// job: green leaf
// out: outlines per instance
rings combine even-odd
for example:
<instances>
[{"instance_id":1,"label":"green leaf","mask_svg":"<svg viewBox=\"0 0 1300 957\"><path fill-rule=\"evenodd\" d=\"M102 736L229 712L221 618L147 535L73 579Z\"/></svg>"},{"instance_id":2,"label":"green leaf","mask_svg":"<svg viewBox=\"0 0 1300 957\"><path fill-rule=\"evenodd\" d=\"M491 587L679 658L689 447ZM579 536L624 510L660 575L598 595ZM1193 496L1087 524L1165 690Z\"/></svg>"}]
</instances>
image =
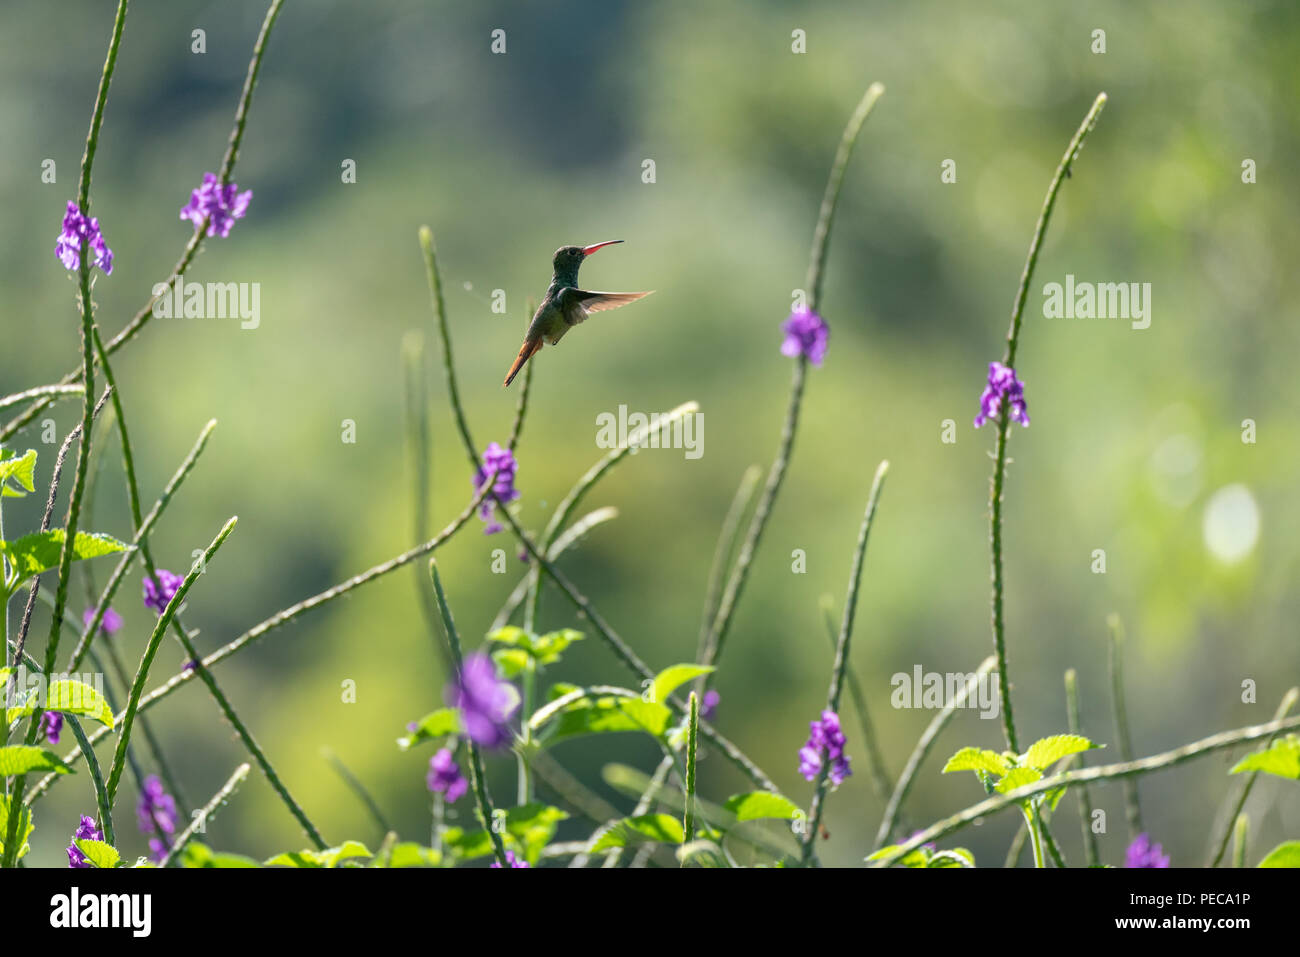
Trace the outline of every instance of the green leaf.
<instances>
[{"instance_id":1,"label":"green leaf","mask_svg":"<svg viewBox=\"0 0 1300 957\"><path fill-rule=\"evenodd\" d=\"M677 860L684 866L693 866L716 868L727 868L731 866L722 849L717 843L709 840L697 839L679 847L676 853Z\"/></svg>"},{"instance_id":2,"label":"green leaf","mask_svg":"<svg viewBox=\"0 0 1300 957\"><path fill-rule=\"evenodd\" d=\"M574 629L563 629L545 634L537 638L534 643L534 654L538 664L544 666L552 664L558 661L562 652L575 642L583 640L585 634Z\"/></svg>"},{"instance_id":3,"label":"green leaf","mask_svg":"<svg viewBox=\"0 0 1300 957\"><path fill-rule=\"evenodd\" d=\"M1055 811L1060 800L1068 789L1063 785L1062 787L1054 788L1044 794L1043 798L1051 811Z\"/></svg>"},{"instance_id":4,"label":"green leaf","mask_svg":"<svg viewBox=\"0 0 1300 957\"><path fill-rule=\"evenodd\" d=\"M13 458L13 450L6 449L0 452L0 488L6 496L19 497L35 491L34 480L34 469L38 451L30 449L20 458ZM10 480L16 483L16 487L10 484Z\"/></svg>"},{"instance_id":5,"label":"green leaf","mask_svg":"<svg viewBox=\"0 0 1300 957\"><path fill-rule=\"evenodd\" d=\"M567 819L569 815L560 809L537 801L507 810L506 816L506 834L515 840L517 848L530 864L536 864L542 849L553 839L559 821Z\"/></svg>"},{"instance_id":6,"label":"green leaf","mask_svg":"<svg viewBox=\"0 0 1300 957\"><path fill-rule=\"evenodd\" d=\"M1259 863L1258 868L1300 868L1300 841L1288 841L1277 846Z\"/></svg>"},{"instance_id":7,"label":"green leaf","mask_svg":"<svg viewBox=\"0 0 1300 957\"><path fill-rule=\"evenodd\" d=\"M17 569L20 580L31 577L58 566L65 537L65 529L52 529L42 533L35 533L10 541L0 543L2 549ZM125 551L133 547L106 535L95 533L76 532L73 549L73 560L82 560Z\"/></svg>"},{"instance_id":8,"label":"green leaf","mask_svg":"<svg viewBox=\"0 0 1300 957\"><path fill-rule=\"evenodd\" d=\"M731 796L725 803L725 809L735 814L737 823L766 818L775 818L792 820L800 809L792 801L782 796L764 790Z\"/></svg>"},{"instance_id":9,"label":"green leaf","mask_svg":"<svg viewBox=\"0 0 1300 957\"><path fill-rule=\"evenodd\" d=\"M892 866L903 866L909 868L924 868L928 866L930 853L926 847L922 846L914 849L898 860ZM890 845L880 849L867 857L866 861L881 859L897 851L903 845Z\"/></svg>"},{"instance_id":10,"label":"green leaf","mask_svg":"<svg viewBox=\"0 0 1300 957\"><path fill-rule=\"evenodd\" d=\"M23 745L14 745L0 748L0 777L6 777L25 774L33 770L52 771L60 774L76 773L68 766L52 751L35 746Z\"/></svg>"},{"instance_id":11,"label":"green leaf","mask_svg":"<svg viewBox=\"0 0 1300 957\"><path fill-rule=\"evenodd\" d=\"M422 846L414 842L404 842L394 845L390 853L387 866L393 868L439 867L442 862L442 856L440 852L434 849Z\"/></svg>"},{"instance_id":12,"label":"green leaf","mask_svg":"<svg viewBox=\"0 0 1300 957\"><path fill-rule=\"evenodd\" d=\"M28 838L33 831L32 812L30 808L20 805L19 818L16 834L19 847L15 860L20 860L30 849L28 842ZM4 855L4 842L8 833L10 797L0 793L0 856Z\"/></svg>"},{"instance_id":13,"label":"green leaf","mask_svg":"<svg viewBox=\"0 0 1300 957\"><path fill-rule=\"evenodd\" d=\"M1261 771L1281 777L1300 780L1300 736L1292 734L1273 742L1269 748L1246 756L1231 770L1232 774L1254 771Z\"/></svg>"},{"instance_id":14,"label":"green leaf","mask_svg":"<svg viewBox=\"0 0 1300 957\"><path fill-rule=\"evenodd\" d=\"M969 770L978 772L980 771L1001 776L1011 769L1009 762L1001 755L990 750L968 747L958 751L948 760L941 773Z\"/></svg>"},{"instance_id":15,"label":"green leaf","mask_svg":"<svg viewBox=\"0 0 1300 957\"><path fill-rule=\"evenodd\" d=\"M926 864L927 868L972 868L976 867L974 855L967 849L963 848L954 848L950 849L942 849L932 854Z\"/></svg>"},{"instance_id":16,"label":"green leaf","mask_svg":"<svg viewBox=\"0 0 1300 957\"><path fill-rule=\"evenodd\" d=\"M625 818L612 825L592 847L592 853L649 841L674 844L681 844L685 837L681 820L667 814L653 813L634 817Z\"/></svg>"},{"instance_id":17,"label":"green leaf","mask_svg":"<svg viewBox=\"0 0 1300 957\"><path fill-rule=\"evenodd\" d=\"M1052 764L1069 755L1099 747L1084 736L1070 734L1058 734L1041 739L1033 743L1021 759L1022 765L1044 771Z\"/></svg>"},{"instance_id":18,"label":"green leaf","mask_svg":"<svg viewBox=\"0 0 1300 957\"><path fill-rule=\"evenodd\" d=\"M458 858L469 860L490 855L494 850L490 835L485 829L467 831L460 827L449 827L443 833L443 842L445 847Z\"/></svg>"},{"instance_id":19,"label":"green leaf","mask_svg":"<svg viewBox=\"0 0 1300 957\"><path fill-rule=\"evenodd\" d=\"M460 724L458 712L453 708L441 708L426 715L415 723L415 728L406 735L397 739L398 747L404 751L423 741L440 738L460 732Z\"/></svg>"},{"instance_id":20,"label":"green leaf","mask_svg":"<svg viewBox=\"0 0 1300 957\"><path fill-rule=\"evenodd\" d=\"M60 679L52 683L47 690L44 710L94 719L110 728L114 728L114 715L106 699L91 686L79 681L68 679ZM8 709L7 721L11 723L18 718L32 714L37 709L33 700L26 705Z\"/></svg>"},{"instance_id":21,"label":"green leaf","mask_svg":"<svg viewBox=\"0 0 1300 957\"><path fill-rule=\"evenodd\" d=\"M74 842L88 861L97 868L104 869L110 869L122 866L120 855L116 849L103 841L87 839L76 839Z\"/></svg>"},{"instance_id":22,"label":"green leaf","mask_svg":"<svg viewBox=\"0 0 1300 957\"><path fill-rule=\"evenodd\" d=\"M526 669L530 660L530 654L525 648L509 647L494 650L490 655L500 670L503 677L508 680L513 679Z\"/></svg>"},{"instance_id":23,"label":"green leaf","mask_svg":"<svg viewBox=\"0 0 1300 957\"><path fill-rule=\"evenodd\" d=\"M645 702L638 698L604 696L595 699L582 698L568 705L543 733L549 744L582 734L617 732L645 732L657 737L662 735L669 725L672 715L667 706Z\"/></svg>"},{"instance_id":24,"label":"green leaf","mask_svg":"<svg viewBox=\"0 0 1300 957\"><path fill-rule=\"evenodd\" d=\"M995 786L995 790L999 793L1006 794L1018 788L1042 779L1043 773L1036 768L1028 767L1012 768Z\"/></svg>"},{"instance_id":25,"label":"green leaf","mask_svg":"<svg viewBox=\"0 0 1300 957\"><path fill-rule=\"evenodd\" d=\"M526 668L530 657L538 666L546 666L558 661L562 652L575 642L583 639L583 633L574 629L563 629L538 636L516 626L506 626L489 634L487 640L507 646L493 652L493 657L501 666L506 678L510 678Z\"/></svg>"},{"instance_id":26,"label":"green leaf","mask_svg":"<svg viewBox=\"0 0 1300 957\"><path fill-rule=\"evenodd\" d=\"M200 842L191 839L178 857L183 868L255 868L261 866L254 860L242 855L215 851Z\"/></svg>"},{"instance_id":27,"label":"green leaf","mask_svg":"<svg viewBox=\"0 0 1300 957\"><path fill-rule=\"evenodd\" d=\"M651 702L660 703L666 702L672 693L680 686L696 678L714 671L715 667L695 664L675 664L661 671L653 680L649 697Z\"/></svg>"},{"instance_id":28,"label":"green leaf","mask_svg":"<svg viewBox=\"0 0 1300 957\"><path fill-rule=\"evenodd\" d=\"M266 861L264 866L282 866L300 868L336 868L343 862L360 858L368 858L372 856L364 844L354 841L347 841L342 845L322 851L305 850L301 852L286 852Z\"/></svg>"}]
</instances>

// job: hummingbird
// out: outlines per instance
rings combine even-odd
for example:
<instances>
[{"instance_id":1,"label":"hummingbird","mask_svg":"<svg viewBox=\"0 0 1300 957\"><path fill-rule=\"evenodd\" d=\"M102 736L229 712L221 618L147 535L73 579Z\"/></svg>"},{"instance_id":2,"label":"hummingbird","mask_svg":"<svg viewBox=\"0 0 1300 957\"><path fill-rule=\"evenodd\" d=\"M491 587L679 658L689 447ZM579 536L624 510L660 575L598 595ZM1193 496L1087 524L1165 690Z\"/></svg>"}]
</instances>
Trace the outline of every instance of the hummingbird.
<instances>
[{"instance_id":1,"label":"hummingbird","mask_svg":"<svg viewBox=\"0 0 1300 957\"><path fill-rule=\"evenodd\" d=\"M584 290L577 287L579 269L586 258L600 249L624 240L612 240L585 246L564 246L556 250L553 259L553 278L528 328L524 342L504 381L504 386L509 386L526 362L541 349L544 343L556 345L570 328L584 321L590 313L616 308L648 296L650 292L617 293Z\"/></svg>"}]
</instances>

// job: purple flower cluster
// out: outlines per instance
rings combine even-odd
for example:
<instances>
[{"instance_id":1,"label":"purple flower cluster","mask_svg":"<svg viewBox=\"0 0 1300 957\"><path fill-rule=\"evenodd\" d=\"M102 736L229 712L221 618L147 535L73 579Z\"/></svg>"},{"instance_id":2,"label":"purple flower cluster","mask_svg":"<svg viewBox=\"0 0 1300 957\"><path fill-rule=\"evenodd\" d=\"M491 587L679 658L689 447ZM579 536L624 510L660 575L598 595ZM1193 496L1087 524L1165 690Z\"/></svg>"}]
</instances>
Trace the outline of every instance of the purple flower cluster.
<instances>
[{"instance_id":1,"label":"purple flower cluster","mask_svg":"<svg viewBox=\"0 0 1300 957\"><path fill-rule=\"evenodd\" d=\"M42 728L49 743L56 745L59 743L64 721L63 715L57 712L47 711L42 714Z\"/></svg>"},{"instance_id":2,"label":"purple flower cluster","mask_svg":"<svg viewBox=\"0 0 1300 957\"><path fill-rule=\"evenodd\" d=\"M111 275L113 255L103 238L97 218L86 218L75 201L68 201L61 232L57 238L55 250L56 256L67 270L79 269L82 242L85 241L87 248L94 256L94 265L99 267L106 275Z\"/></svg>"},{"instance_id":3,"label":"purple flower cluster","mask_svg":"<svg viewBox=\"0 0 1300 957\"><path fill-rule=\"evenodd\" d=\"M192 220L195 230L202 228L204 221L209 221L207 235L227 237L236 219L243 218L252 198L251 190L239 194L237 184L230 183L223 186L215 174L206 172L201 187L193 190L189 203L180 210L180 218Z\"/></svg>"},{"instance_id":4,"label":"purple flower cluster","mask_svg":"<svg viewBox=\"0 0 1300 957\"><path fill-rule=\"evenodd\" d=\"M507 861L510 868L528 868L532 866L525 860L517 858L513 851L506 850L506 855ZM495 861L489 867L493 869L503 869L502 863Z\"/></svg>"},{"instance_id":5,"label":"purple flower cluster","mask_svg":"<svg viewBox=\"0 0 1300 957\"><path fill-rule=\"evenodd\" d=\"M92 868L93 866L81 852L74 842L77 840L93 840L102 841L104 836L96 826L95 819L81 814L79 827L75 831L73 841L66 849L70 868Z\"/></svg>"},{"instance_id":6,"label":"purple flower cluster","mask_svg":"<svg viewBox=\"0 0 1300 957\"><path fill-rule=\"evenodd\" d=\"M1159 843L1153 844L1146 833L1140 833L1126 849L1125 868L1169 868L1171 859L1163 853L1162 847Z\"/></svg>"},{"instance_id":7,"label":"purple flower cluster","mask_svg":"<svg viewBox=\"0 0 1300 957\"><path fill-rule=\"evenodd\" d=\"M987 385L980 397L981 410L974 419L974 425L978 428L987 421L996 417L1004 400L1009 404L1011 419L1019 422L1026 427L1030 424L1024 397L1023 384L1018 378L1014 370L1000 362L995 361L990 363Z\"/></svg>"},{"instance_id":8,"label":"purple flower cluster","mask_svg":"<svg viewBox=\"0 0 1300 957\"><path fill-rule=\"evenodd\" d=\"M791 357L803 356L815 366L820 366L827 351L829 332L828 326L821 316L809 310L804 306L793 311L781 327L785 335L781 348L782 354Z\"/></svg>"},{"instance_id":9,"label":"purple flower cluster","mask_svg":"<svg viewBox=\"0 0 1300 957\"><path fill-rule=\"evenodd\" d=\"M166 839L175 833L177 812L175 801L166 791L157 776L151 775L145 780L137 810L137 818L139 827L142 833L152 835L149 841L152 861L159 862L165 857L170 845Z\"/></svg>"},{"instance_id":10,"label":"purple flower cluster","mask_svg":"<svg viewBox=\"0 0 1300 957\"><path fill-rule=\"evenodd\" d=\"M478 652L465 659L462 670L448 690L449 703L458 708L465 731L472 740L486 748L499 748L508 744L513 736L508 721L519 704L511 686L497 678L495 665L488 655Z\"/></svg>"},{"instance_id":11,"label":"purple flower cluster","mask_svg":"<svg viewBox=\"0 0 1300 957\"><path fill-rule=\"evenodd\" d=\"M119 613L110 607L105 610L100 622L100 629L105 635L110 636L116 633L121 628L123 621ZM90 607L83 612L83 629L89 627L94 617L96 608ZM146 589L149 584L146 580Z\"/></svg>"},{"instance_id":12,"label":"purple flower cluster","mask_svg":"<svg viewBox=\"0 0 1300 957\"><path fill-rule=\"evenodd\" d=\"M430 791L444 793L447 803L453 803L467 792L468 784L454 759L453 752L447 748L442 748L430 759L429 772L427 776L427 784Z\"/></svg>"},{"instance_id":13,"label":"purple flower cluster","mask_svg":"<svg viewBox=\"0 0 1300 957\"><path fill-rule=\"evenodd\" d=\"M720 693L715 690L711 689L705 692L702 699L699 713L700 719L708 721L712 721L716 713L717 708L720 701Z\"/></svg>"},{"instance_id":14,"label":"purple flower cluster","mask_svg":"<svg viewBox=\"0 0 1300 957\"><path fill-rule=\"evenodd\" d=\"M503 448L493 441L486 449L483 456L483 466L477 470L474 479L475 492L481 491L490 476L496 473L492 491L482 502L479 513L481 519L487 523L483 534L490 535L502 530L503 526L494 519L494 501L504 504L520 499L520 492L514 487L514 483L518 464L511 451Z\"/></svg>"},{"instance_id":15,"label":"purple flower cluster","mask_svg":"<svg viewBox=\"0 0 1300 957\"><path fill-rule=\"evenodd\" d=\"M146 575L143 580L143 600L145 605L154 609L161 616L183 582L183 578L159 567L157 571L157 585L151 576Z\"/></svg>"},{"instance_id":16,"label":"purple flower cluster","mask_svg":"<svg viewBox=\"0 0 1300 957\"><path fill-rule=\"evenodd\" d=\"M814 781L821 770L825 759L830 759L829 777L833 787L837 787L852 773L849 764L850 759L845 753L846 739L841 729L839 719L835 712L824 710L820 720L810 721L810 737L799 753L800 762L798 770L809 782Z\"/></svg>"}]
</instances>

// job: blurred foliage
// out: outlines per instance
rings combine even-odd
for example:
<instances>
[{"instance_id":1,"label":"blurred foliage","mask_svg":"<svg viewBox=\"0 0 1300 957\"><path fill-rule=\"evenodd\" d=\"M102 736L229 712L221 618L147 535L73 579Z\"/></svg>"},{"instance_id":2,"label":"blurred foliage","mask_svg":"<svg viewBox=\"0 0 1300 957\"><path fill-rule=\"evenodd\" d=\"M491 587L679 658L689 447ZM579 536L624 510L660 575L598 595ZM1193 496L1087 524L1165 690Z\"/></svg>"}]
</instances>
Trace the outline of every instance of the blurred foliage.
<instances>
[{"instance_id":1,"label":"blurred foliage","mask_svg":"<svg viewBox=\"0 0 1300 957\"><path fill-rule=\"evenodd\" d=\"M596 415L700 401L707 426L703 459L649 449L617 469L588 500L621 511L563 560L565 569L653 667L692 658L712 543L744 468L775 454L789 376L778 329L800 284L825 175L843 123L870 80L888 87L854 155L835 227L823 310L833 330L827 363L811 373L794 460L721 664L719 723L802 804L796 752L823 703L832 654L818 623L821 595L841 603L858 520L876 462L894 463L869 549L852 657L894 774L932 714L889 707L889 676L913 670L970 672L989 651L987 489L992 432L971 429L988 360L1000 357L1010 305L1044 190L1069 137L1099 89L1111 100L1061 197L1029 299L1019 364L1034 426L1015 435L1007 496L1007 639L1018 721L1027 740L1064 728L1063 669L1079 669L1084 734L1109 743L1104 616L1118 610L1129 623L1129 709L1137 753L1146 754L1225 728L1264 721L1300 672L1297 505L1299 287L1285 279L1300 249L1300 191L1293 185L1299 8L1288 2L1145 4L762 2L351 3L289 0L271 43L235 178L255 199L228 239L211 239L188 279L261 282L261 328L220 320L156 320L115 361L145 497L151 500L210 416L220 420L211 448L153 539L160 565L180 570L232 513L240 527L190 596L189 618L208 651L280 608L403 550L414 534L398 346L412 328L436 345L415 231L424 222L437 234L463 390L477 442L504 441L517 396L499 387L557 245L625 238L583 269L592 288L658 290L653 299L597 318L538 359L518 478L525 526L538 530L575 478L597 459ZM440 705L443 676L409 576L398 574L285 628L218 669L231 699L330 842L380 840L364 809L319 756L328 743L369 788L407 840L428 840L427 753L394 745L406 723ZM95 287L99 323L116 333L173 265L190 231L176 214L205 170L217 169L264 2L139 2L131 10L94 176L94 207L117 260ZM112 12L104 2L13 0L0 8L1 393L54 381L76 362L75 286L51 254L64 202L71 196ZM1146 825L1179 865L1197 862L1236 756L1226 754L1141 782ZM149 712L180 772L189 806L203 803L244 756L198 685ZM524 569L506 535L484 538L476 524L438 555L460 631L473 646ZM1152 282L1153 324L1141 332L1120 321L1042 319L1041 286L1069 272L1081 280ZM203 840L256 859L306 841L256 774ZM1250 490L1262 519L1257 546L1232 565L1208 552L1202 527L1211 495L1234 482ZM854 863L867 853L882 808L860 772L829 801L827 862ZM472 489L433 358L434 526L461 511ZM554 756L627 813L632 803L598 782L608 761L652 767L653 747L635 736L562 743ZM61 838L93 804L83 778L40 802L32 863L60 863ZM102 428L93 528L130 538L116 441ZM1248 807L1261 847L1300 833L1300 807L1260 779ZM915 823L962 807L972 796L940 776L936 757L923 768L904 813ZM629 680L593 635L566 654L561 681ZM1000 862L1017 821L1008 814L960 837L982 866ZM151 624L132 587L123 590L122 653L134 661ZM1001 747L998 721L957 718L941 742ZM1111 817L1102 855L1118 863L1126 840L1118 786L1093 791ZM721 761L703 762L700 792L720 799L742 783ZM546 590L541 628L583 627L560 594ZM6 528L34 529L43 495L6 503ZM1079 861L1073 801L1064 802L1056 830L1067 856ZM513 761L493 760L488 777L498 798L513 794ZM150 685L181 668L183 652L167 644ZM55 407L60 437L77 419L74 401ZM142 852L144 839L122 827L124 857ZM490 573L494 548L505 548L513 573ZM507 55L489 53L489 31L507 30ZM57 185L39 182L44 158L57 160ZM192 29L206 29L207 54L190 53ZM791 54L792 29L807 30L807 54ZM491 290L506 290L508 314L490 311ZM1256 186L1240 181L1245 157L1259 164ZM356 159L357 183L340 183L340 163ZM791 574L792 550L806 550L807 574ZM943 419L958 423L955 445L939 441ZM957 161L957 183L939 182L944 159ZM642 159L655 159L657 183L641 183ZM1090 571L1095 548L1106 549L1107 574ZM1106 29L1107 53L1090 52L1095 28ZM1245 418L1257 422L1258 443L1240 441ZM357 422L356 444L340 441L343 419ZM1257 682L1257 704L1241 703L1244 680ZM54 458L41 447L39 489ZM850 753L866 767L849 717ZM559 839L588 833L571 819Z\"/></svg>"}]
</instances>

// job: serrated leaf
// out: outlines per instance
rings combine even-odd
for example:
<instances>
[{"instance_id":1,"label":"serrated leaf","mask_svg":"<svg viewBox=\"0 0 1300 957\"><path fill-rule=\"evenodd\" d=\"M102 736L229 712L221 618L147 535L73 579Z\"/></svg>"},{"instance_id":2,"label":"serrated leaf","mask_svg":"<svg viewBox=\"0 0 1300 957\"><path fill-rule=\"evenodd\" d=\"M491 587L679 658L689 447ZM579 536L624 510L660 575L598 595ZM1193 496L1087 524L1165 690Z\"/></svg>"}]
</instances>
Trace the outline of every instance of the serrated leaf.
<instances>
[{"instance_id":1,"label":"serrated leaf","mask_svg":"<svg viewBox=\"0 0 1300 957\"><path fill-rule=\"evenodd\" d=\"M90 718L112 729L114 725L114 714L107 701L95 688L82 682L70 679L60 679L50 684L46 692L46 701L43 710ZM10 708L7 712L7 719L10 723L19 718L33 713L36 709L34 695L32 700L20 707Z\"/></svg>"},{"instance_id":2,"label":"serrated leaf","mask_svg":"<svg viewBox=\"0 0 1300 957\"><path fill-rule=\"evenodd\" d=\"M735 814L737 823L766 818L774 818L792 820L801 809L790 800L780 795L765 791L758 791L731 796L725 803L725 809Z\"/></svg>"},{"instance_id":3,"label":"serrated leaf","mask_svg":"<svg viewBox=\"0 0 1300 957\"><path fill-rule=\"evenodd\" d=\"M605 696L595 699L585 698L577 700L565 708L557 718L549 724L544 734L549 744L582 734L618 732L644 732L656 736L662 735L671 721L672 715L667 706L645 702L637 698Z\"/></svg>"},{"instance_id":4,"label":"serrated leaf","mask_svg":"<svg viewBox=\"0 0 1300 957\"><path fill-rule=\"evenodd\" d=\"M257 861L245 856L226 852L216 852L199 841L190 840L181 852L179 859L182 868L256 868L260 866Z\"/></svg>"},{"instance_id":5,"label":"serrated leaf","mask_svg":"<svg viewBox=\"0 0 1300 957\"><path fill-rule=\"evenodd\" d=\"M111 845L102 841L87 839L76 839L74 843L89 862L97 868L104 869L110 869L122 866L119 852Z\"/></svg>"},{"instance_id":6,"label":"serrated leaf","mask_svg":"<svg viewBox=\"0 0 1300 957\"><path fill-rule=\"evenodd\" d=\"M681 821L675 817L665 814L654 813L633 817L624 818L611 826L592 847L592 853L649 841L662 843L681 844L685 837Z\"/></svg>"},{"instance_id":7,"label":"serrated leaf","mask_svg":"<svg viewBox=\"0 0 1300 957\"><path fill-rule=\"evenodd\" d=\"M25 774L34 771L53 771L59 774L76 773L52 751L35 746L25 745L0 746L0 777L6 777Z\"/></svg>"},{"instance_id":8,"label":"serrated leaf","mask_svg":"<svg viewBox=\"0 0 1300 957\"><path fill-rule=\"evenodd\" d=\"M449 827L443 833L443 845L456 857L468 860L490 855L494 850L490 835L485 829L479 829L468 831L460 827Z\"/></svg>"},{"instance_id":9,"label":"serrated leaf","mask_svg":"<svg viewBox=\"0 0 1300 957\"><path fill-rule=\"evenodd\" d=\"M1300 780L1300 736L1288 735L1273 742L1269 748L1246 756L1231 769L1231 774L1259 771L1294 780Z\"/></svg>"},{"instance_id":10,"label":"serrated leaf","mask_svg":"<svg viewBox=\"0 0 1300 957\"><path fill-rule=\"evenodd\" d=\"M703 675L711 673L716 669L712 666L685 663L672 665L662 670L653 680L651 687L650 700L655 703L661 703L666 702L673 692L682 685Z\"/></svg>"},{"instance_id":11,"label":"serrated leaf","mask_svg":"<svg viewBox=\"0 0 1300 957\"><path fill-rule=\"evenodd\" d=\"M265 866L282 866L300 868L335 868L345 861L372 857L371 853L361 842L348 841L339 846L321 851L306 850L299 852L286 852L266 861Z\"/></svg>"},{"instance_id":12,"label":"serrated leaf","mask_svg":"<svg viewBox=\"0 0 1300 957\"><path fill-rule=\"evenodd\" d=\"M1096 748L1099 746L1083 736L1071 734L1057 734L1035 741L1020 759L1022 765L1044 771L1052 764L1069 755Z\"/></svg>"},{"instance_id":13,"label":"serrated leaf","mask_svg":"<svg viewBox=\"0 0 1300 957\"><path fill-rule=\"evenodd\" d=\"M34 469L37 457L37 451L31 448L21 457L13 457L13 450L5 449L5 454L0 459L0 486L8 496L19 497L35 491L34 480Z\"/></svg>"},{"instance_id":14,"label":"serrated leaf","mask_svg":"<svg viewBox=\"0 0 1300 957\"><path fill-rule=\"evenodd\" d=\"M947 773L966 770L978 772L983 772L1000 776L1010 771L1010 764L1003 756L990 750L973 747L966 747L955 753L944 766L941 773Z\"/></svg>"},{"instance_id":15,"label":"serrated leaf","mask_svg":"<svg viewBox=\"0 0 1300 957\"><path fill-rule=\"evenodd\" d=\"M1277 846L1259 863L1258 868L1300 868L1300 841L1288 841Z\"/></svg>"},{"instance_id":16,"label":"serrated leaf","mask_svg":"<svg viewBox=\"0 0 1300 957\"><path fill-rule=\"evenodd\" d=\"M487 634L487 640L513 646L531 647L532 635L524 629L517 626L506 626Z\"/></svg>"},{"instance_id":17,"label":"serrated leaf","mask_svg":"<svg viewBox=\"0 0 1300 957\"><path fill-rule=\"evenodd\" d=\"M30 850L28 839L34 828L31 809L20 804L16 839L19 847L15 860L21 860ZM4 856L5 846L5 839L8 833L10 797L0 793L0 857Z\"/></svg>"},{"instance_id":18,"label":"serrated leaf","mask_svg":"<svg viewBox=\"0 0 1300 957\"><path fill-rule=\"evenodd\" d=\"M429 713L415 723L415 728L406 735L397 739L398 747L404 751L424 741L459 733L460 725L458 711L453 708L442 708Z\"/></svg>"},{"instance_id":19,"label":"serrated leaf","mask_svg":"<svg viewBox=\"0 0 1300 957\"><path fill-rule=\"evenodd\" d=\"M1036 768L1028 767L1012 768L995 786L995 790L999 793L1006 794L1018 788L1043 779L1043 773Z\"/></svg>"},{"instance_id":20,"label":"serrated leaf","mask_svg":"<svg viewBox=\"0 0 1300 957\"><path fill-rule=\"evenodd\" d=\"M412 868L437 867L441 865L442 857L440 851L412 842L405 842L394 845L388 859L387 866L391 868Z\"/></svg>"},{"instance_id":21,"label":"serrated leaf","mask_svg":"<svg viewBox=\"0 0 1300 957\"><path fill-rule=\"evenodd\" d=\"M562 652L574 643L583 639L585 634L574 629L563 629L538 636L534 642L533 652L538 664L543 666L550 665L558 661Z\"/></svg>"},{"instance_id":22,"label":"serrated leaf","mask_svg":"<svg viewBox=\"0 0 1300 957\"><path fill-rule=\"evenodd\" d=\"M556 807L539 802L533 802L507 810L505 833L514 840L523 857L531 864L536 864L542 850L554 837L558 823L568 818L568 813Z\"/></svg>"},{"instance_id":23,"label":"serrated leaf","mask_svg":"<svg viewBox=\"0 0 1300 957\"><path fill-rule=\"evenodd\" d=\"M2 544L3 550L17 570L20 579L26 579L58 566L61 552L66 535L64 529L52 529L45 532L27 535ZM104 534L77 532L73 547L73 560L83 560L126 551L133 547Z\"/></svg>"}]
</instances>

